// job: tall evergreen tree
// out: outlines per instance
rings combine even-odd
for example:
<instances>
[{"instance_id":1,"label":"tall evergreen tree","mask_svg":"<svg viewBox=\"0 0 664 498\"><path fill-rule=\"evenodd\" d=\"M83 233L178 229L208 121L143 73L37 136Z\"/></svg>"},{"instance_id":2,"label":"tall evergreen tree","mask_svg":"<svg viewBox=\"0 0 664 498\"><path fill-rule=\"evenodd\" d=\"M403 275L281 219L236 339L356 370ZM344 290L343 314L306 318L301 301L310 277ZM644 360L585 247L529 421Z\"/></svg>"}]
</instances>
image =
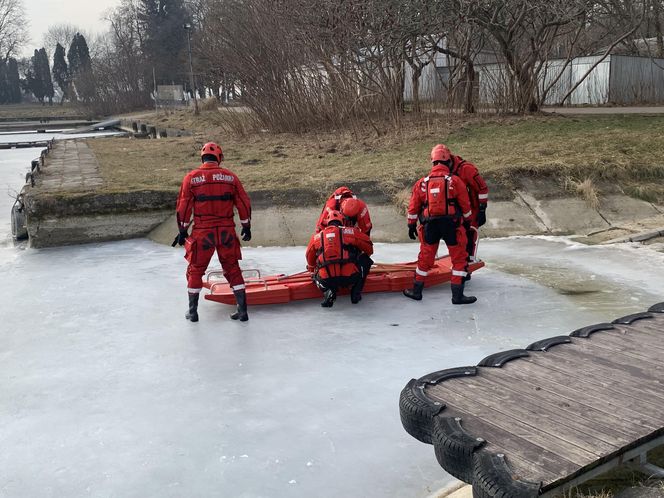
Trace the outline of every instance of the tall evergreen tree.
<instances>
[{"instance_id":1,"label":"tall evergreen tree","mask_svg":"<svg viewBox=\"0 0 664 498\"><path fill-rule=\"evenodd\" d=\"M95 93L95 89L92 68L92 64L87 43L84 36L78 32L74 37L67 53L67 57L69 64L69 72L76 94L85 101L88 101L94 97Z\"/></svg>"},{"instance_id":2,"label":"tall evergreen tree","mask_svg":"<svg viewBox=\"0 0 664 498\"><path fill-rule=\"evenodd\" d=\"M165 82L182 81L187 73L185 63L185 54L188 32L183 28L184 24L190 17L184 5L184 0L140 0L138 17L144 28L143 48L148 60L153 64L158 79Z\"/></svg>"},{"instance_id":3,"label":"tall evergreen tree","mask_svg":"<svg viewBox=\"0 0 664 498\"><path fill-rule=\"evenodd\" d=\"M69 93L71 83L71 79L69 69L65 59L65 48L59 43L57 43L54 56L52 72L53 78L60 89L62 93L61 104Z\"/></svg>"},{"instance_id":4,"label":"tall evergreen tree","mask_svg":"<svg viewBox=\"0 0 664 498\"><path fill-rule=\"evenodd\" d=\"M9 87L7 75L8 73L7 66L4 61L0 60L0 104L5 104L10 102L9 94Z\"/></svg>"},{"instance_id":5,"label":"tall evergreen tree","mask_svg":"<svg viewBox=\"0 0 664 498\"><path fill-rule=\"evenodd\" d=\"M20 84L20 78L19 74L18 63L16 59L10 58L7 65L7 72L8 94L10 103L20 103L22 100L22 96Z\"/></svg>"},{"instance_id":6,"label":"tall evergreen tree","mask_svg":"<svg viewBox=\"0 0 664 498\"><path fill-rule=\"evenodd\" d=\"M40 56L39 51L35 49L33 57L31 59L31 66L26 75L27 86L40 103L44 104L45 91L45 87L43 79L43 74L40 68Z\"/></svg>"},{"instance_id":7,"label":"tall evergreen tree","mask_svg":"<svg viewBox=\"0 0 664 498\"><path fill-rule=\"evenodd\" d=\"M38 52L38 68L34 69L39 72L43 87L45 98L48 98L51 105L54 94L53 81L52 83L51 72L48 57L45 48L41 48Z\"/></svg>"}]
</instances>

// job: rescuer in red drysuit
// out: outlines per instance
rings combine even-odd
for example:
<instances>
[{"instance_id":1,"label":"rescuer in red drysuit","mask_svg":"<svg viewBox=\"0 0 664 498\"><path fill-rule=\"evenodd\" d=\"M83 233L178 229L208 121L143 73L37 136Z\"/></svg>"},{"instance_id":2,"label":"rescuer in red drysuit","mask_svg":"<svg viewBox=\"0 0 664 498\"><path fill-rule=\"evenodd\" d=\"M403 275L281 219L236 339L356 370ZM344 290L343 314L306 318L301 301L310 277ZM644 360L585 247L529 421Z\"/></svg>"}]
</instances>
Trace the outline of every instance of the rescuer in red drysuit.
<instances>
[{"instance_id":1,"label":"rescuer in red drysuit","mask_svg":"<svg viewBox=\"0 0 664 498\"><path fill-rule=\"evenodd\" d=\"M327 200L319 217L316 227L316 232L321 231L327 224L327 218L330 212L335 211L341 212L345 215L344 226L357 226L365 235L370 235L372 227L371 219L369 213L366 203L356 197L354 193L346 186L341 186ZM352 203L352 208L350 205L344 206L344 200L355 199L356 202Z\"/></svg>"},{"instance_id":2,"label":"rescuer in red drysuit","mask_svg":"<svg viewBox=\"0 0 664 498\"><path fill-rule=\"evenodd\" d=\"M441 148L445 157L449 155L449 159L444 159L443 163L448 166L452 174L461 178L466 185L468 191L472 212L469 229L466 231L467 241L467 251L469 255L469 262L474 262L479 233L477 229L486 223L486 210L488 202L488 187L485 181L474 164L463 159L460 156L452 155L448 148L442 144L438 144L433 148ZM465 279L470 281L470 273Z\"/></svg>"},{"instance_id":3,"label":"rescuer in red drysuit","mask_svg":"<svg viewBox=\"0 0 664 498\"><path fill-rule=\"evenodd\" d=\"M215 251L223 268L224 275L233 291L237 302L237 311L231 315L232 320L248 321L244 280L238 261L242 258L240 244L235 232L234 207L237 209L242 227L241 233L243 241L249 241L251 237L250 223L251 211L250 200L239 179L232 171L221 167L223 152L220 146L214 143L208 143L203 146L201 153L202 164L184 177L178 198L176 211L179 233L173 244L185 245L185 257L189 264L186 272L188 288L189 310L185 317L192 322L198 322L197 308L202 284L202 278ZM188 229L193 215L193 227L191 235L188 235Z\"/></svg>"},{"instance_id":4,"label":"rescuer in red drysuit","mask_svg":"<svg viewBox=\"0 0 664 498\"><path fill-rule=\"evenodd\" d=\"M351 301L354 305L361 300L364 266L360 262L363 257L369 258L373 252L373 247L370 237L355 227L343 227L343 215L337 211L331 211L328 215L327 226L321 231L313 235L306 250L307 270L314 273L313 278L316 284L324 294L323 307L332 307L335 300L337 292L340 287L351 287Z\"/></svg>"},{"instance_id":5,"label":"rescuer in red drysuit","mask_svg":"<svg viewBox=\"0 0 664 498\"><path fill-rule=\"evenodd\" d=\"M467 267L466 230L471 221L472 212L465 183L457 176L452 175L443 161L450 156L444 150L434 147L431 152L431 159L433 166L429 175L417 181L414 185L408 209L408 225L409 237L414 240L419 235L420 247L413 289L403 291L406 296L412 299L421 300L425 280L429 270L433 267L441 238L446 243L452 263L451 287L453 304L469 304L475 302L476 298L472 296L464 296L464 278L467 274ZM418 229L417 222L419 218L420 224Z\"/></svg>"}]
</instances>

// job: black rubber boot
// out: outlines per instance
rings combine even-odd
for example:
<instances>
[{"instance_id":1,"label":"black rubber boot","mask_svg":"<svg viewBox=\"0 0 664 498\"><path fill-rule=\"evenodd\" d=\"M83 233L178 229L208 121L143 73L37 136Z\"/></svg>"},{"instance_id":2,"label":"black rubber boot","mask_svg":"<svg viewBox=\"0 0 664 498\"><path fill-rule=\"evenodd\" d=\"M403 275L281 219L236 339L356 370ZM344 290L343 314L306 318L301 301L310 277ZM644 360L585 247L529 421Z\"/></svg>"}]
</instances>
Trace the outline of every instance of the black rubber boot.
<instances>
[{"instance_id":1,"label":"black rubber boot","mask_svg":"<svg viewBox=\"0 0 664 498\"><path fill-rule=\"evenodd\" d=\"M324 299L321 303L321 306L324 307L328 308L333 306L334 302L336 299L336 294L335 290L331 289L329 289L325 291L324 295Z\"/></svg>"},{"instance_id":2,"label":"black rubber boot","mask_svg":"<svg viewBox=\"0 0 664 498\"><path fill-rule=\"evenodd\" d=\"M238 320L243 322L248 321L247 305L246 300L246 292L243 288L242 290L234 291L237 304L237 311L229 316L234 320Z\"/></svg>"},{"instance_id":3,"label":"black rubber boot","mask_svg":"<svg viewBox=\"0 0 664 498\"><path fill-rule=\"evenodd\" d=\"M198 322L199 318L197 311L198 304L199 298L200 293L188 293L189 305L189 309L185 316L186 319L192 322Z\"/></svg>"},{"instance_id":4,"label":"black rubber boot","mask_svg":"<svg viewBox=\"0 0 664 498\"><path fill-rule=\"evenodd\" d=\"M422 293L424 285L424 282L419 281L415 281L412 289L407 289L403 291L404 295L412 299L417 301L422 300Z\"/></svg>"},{"instance_id":5,"label":"black rubber boot","mask_svg":"<svg viewBox=\"0 0 664 498\"><path fill-rule=\"evenodd\" d=\"M360 302L362 298L361 293L363 286L363 282L364 281L360 280L351 288L350 297L351 302L352 304L356 304Z\"/></svg>"},{"instance_id":6,"label":"black rubber boot","mask_svg":"<svg viewBox=\"0 0 664 498\"><path fill-rule=\"evenodd\" d=\"M366 280L367 276L366 274L360 278L356 284L352 286L350 294L351 303L356 304L360 302L362 298L361 294Z\"/></svg>"},{"instance_id":7,"label":"black rubber boot","mask_svg":"<svg viewBox=\"0 0 664 498\"><path fill-rule=\"evenodd\" d=\"M477 301L477 298L474 296L466 296L463 294L464 290L464 284L451 284L452 296L452 303L456 305L465 304L471 304Z\"/></svg>"}]
</instances>

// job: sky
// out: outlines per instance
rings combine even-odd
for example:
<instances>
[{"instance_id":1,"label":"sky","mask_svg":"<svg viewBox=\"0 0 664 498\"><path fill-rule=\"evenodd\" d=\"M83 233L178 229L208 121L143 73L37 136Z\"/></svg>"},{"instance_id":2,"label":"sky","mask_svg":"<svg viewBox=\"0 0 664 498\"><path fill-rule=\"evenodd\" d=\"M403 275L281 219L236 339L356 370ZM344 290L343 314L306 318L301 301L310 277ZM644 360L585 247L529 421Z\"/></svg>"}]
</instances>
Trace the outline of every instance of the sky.
<instances>
[{"instance_id":1,"label":"sky","mask_svg":"<svg viewBox=\"0 0 664 498\"><path fill-rule=\"evenodd\" d=\"M51 25L68 23L78 26L87 31L96 33L106 31L107 23L101 19L103 15L107 10L120 4L120 0L23 0L25 13L30 23L30 31L31 41L23 48L22 55L27 56L32 54L34 50L42 47L43 35Z\"/></svg>"}]
</instances>

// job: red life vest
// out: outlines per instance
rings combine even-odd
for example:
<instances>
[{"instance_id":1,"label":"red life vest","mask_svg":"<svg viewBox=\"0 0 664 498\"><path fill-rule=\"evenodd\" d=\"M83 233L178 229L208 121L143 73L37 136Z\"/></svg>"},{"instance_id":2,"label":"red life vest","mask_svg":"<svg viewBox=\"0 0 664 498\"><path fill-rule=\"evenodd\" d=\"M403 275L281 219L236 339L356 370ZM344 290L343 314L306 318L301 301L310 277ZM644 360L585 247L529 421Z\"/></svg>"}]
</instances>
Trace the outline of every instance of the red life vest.
<instances>
[{"instance_id":1,"label":"red life vest","mask_svg":"<svg viewBox=\"0 0 664 498\"><path fill-rule=\"evenodd\" d=\"M327 226L320 234L320 241L321 245L318 251L317 266L320 271L323 278L342 276L349 276L358 271L355 262L355 257L344 244L343 237L344 228L336 226Z\"/></svg>"},{"instance_id":2,"label":"red life vest","mask_svg":"<svg viewBox=\"0 0 664 498\"><path fill-rule=\"evenodd\" d=\"M451 178L448 176L430 176L426 183L426 201L424 213L425 219L446 216L455 216L458 212L456 205L455 196L450 194Z\"/></svg>"}]
</instances>

